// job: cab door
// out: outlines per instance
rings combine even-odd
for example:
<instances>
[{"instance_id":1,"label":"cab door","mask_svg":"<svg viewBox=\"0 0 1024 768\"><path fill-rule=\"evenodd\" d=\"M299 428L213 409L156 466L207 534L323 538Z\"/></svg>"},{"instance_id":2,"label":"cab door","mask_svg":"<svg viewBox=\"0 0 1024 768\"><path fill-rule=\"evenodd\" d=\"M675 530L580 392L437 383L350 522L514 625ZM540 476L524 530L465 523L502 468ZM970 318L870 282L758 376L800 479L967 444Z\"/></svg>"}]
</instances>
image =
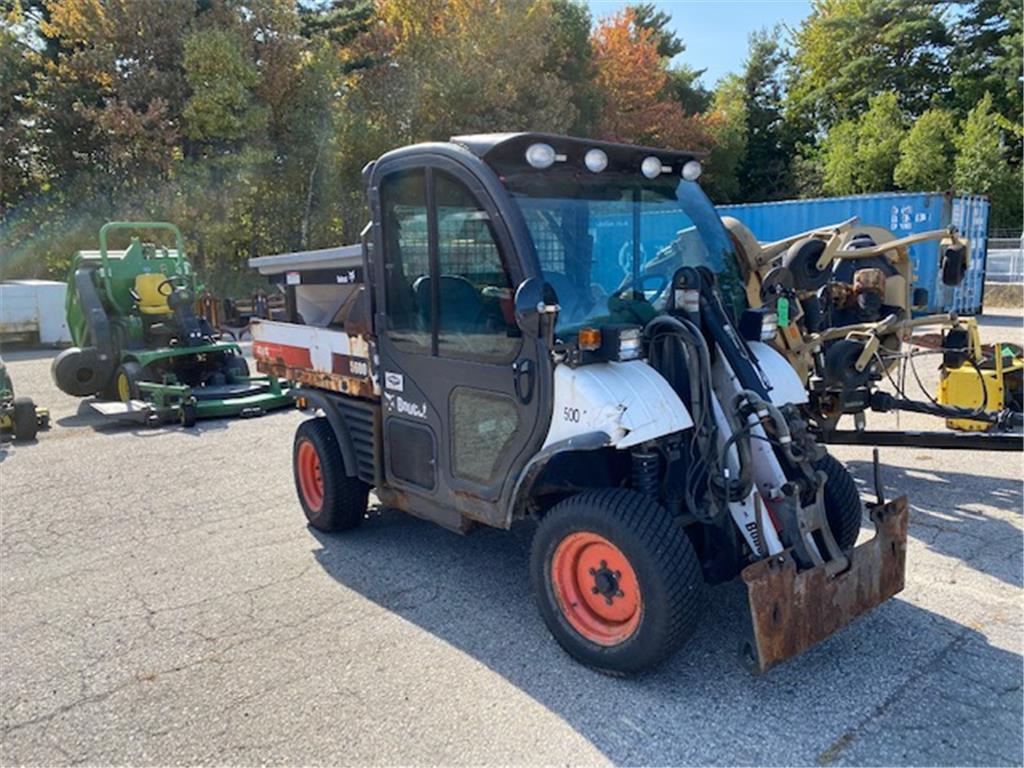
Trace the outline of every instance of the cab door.
<instances>
[{"instance_id":1,"label":"cab door","mask_svg":"<svg viewBox=\"0 0 1024 768\"><path fill-rule=\"evenodd\" d=\"M526 275L497 206L478 178L459 163L444 157L420 157L380 173L371 198L379 228L375 269L378 299L375 318L379 347L382 392L385 477L389 486L403 491L400 506L447 524L467 519L498 526L507 524L505 497L528 456L539 447L548 424L540 408L537 340L525 337L516 325L513 304L515 288Z\"/></svg>"}]
</instances>

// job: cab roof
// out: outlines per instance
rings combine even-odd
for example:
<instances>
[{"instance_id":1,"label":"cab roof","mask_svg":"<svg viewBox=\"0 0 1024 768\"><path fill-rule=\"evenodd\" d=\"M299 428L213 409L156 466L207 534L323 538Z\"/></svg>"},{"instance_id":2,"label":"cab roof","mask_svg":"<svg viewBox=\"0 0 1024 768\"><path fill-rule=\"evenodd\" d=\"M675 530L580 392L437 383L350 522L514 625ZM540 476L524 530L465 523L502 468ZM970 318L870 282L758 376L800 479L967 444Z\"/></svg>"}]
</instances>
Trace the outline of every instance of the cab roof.
<instances>
[{"instance_id":1,"label":"cab roof","mask_svg":"<svg viewBox=\"0 0 1024 768\"><path fill-rule=\"evenodd\" d=\"M668 160L684 161L706 157L709 153L702 151L678 150L591 139L539 132L510 132L500 133L460 135L451 137L450 142L464 148L481 159L488 160L496 156L523 151L533 143L548 143L560 154L577 154L595 148L605 151L610 159L621 159L653 155Z\"/></svg>"}]
</instances>

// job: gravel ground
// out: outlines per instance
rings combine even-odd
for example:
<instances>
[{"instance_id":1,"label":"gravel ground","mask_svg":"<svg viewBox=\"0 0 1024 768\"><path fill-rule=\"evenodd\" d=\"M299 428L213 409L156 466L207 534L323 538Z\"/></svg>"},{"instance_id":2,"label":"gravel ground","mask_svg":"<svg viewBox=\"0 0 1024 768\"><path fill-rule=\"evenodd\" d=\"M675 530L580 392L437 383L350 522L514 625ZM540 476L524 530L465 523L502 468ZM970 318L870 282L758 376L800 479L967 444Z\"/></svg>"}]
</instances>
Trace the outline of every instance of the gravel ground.
<instances>
[{"instance_id":1,"label":"gravel ground","mask_svg":"<svg viewBox=\"0 0 1024 768\"><path fill-rule=\"evenodd\" d=\"M602 677L569 661L546 632L529 594L525 568L531 529L483 530L463 538L398 513L382 512L350 535L322 535L304 526L290 477L291 439L300 414L284 411L255 420L213 421L194 429L135 430L101 424L86 405L60 394L49 381L50 351L8 351L5 355L18 391L51 408L55 425L34 444L0 447L0 764L194 764L198 763L431 764L1022 764L1022 454L884 448L886 486L911 498L908 589L867 617L764 677L752 677L736 655L745 617L744 596L734 584L711 590L704 619L690 644L658 672L631 681ZM1021 314L986 317L985 337L1021 341ZM835 447L866 490L870 480L870 448ZM902 427L935 428L934 419L903 416ZM869 416L870 428L896 426L891 416Z\"/></svg>"}]
</instances>

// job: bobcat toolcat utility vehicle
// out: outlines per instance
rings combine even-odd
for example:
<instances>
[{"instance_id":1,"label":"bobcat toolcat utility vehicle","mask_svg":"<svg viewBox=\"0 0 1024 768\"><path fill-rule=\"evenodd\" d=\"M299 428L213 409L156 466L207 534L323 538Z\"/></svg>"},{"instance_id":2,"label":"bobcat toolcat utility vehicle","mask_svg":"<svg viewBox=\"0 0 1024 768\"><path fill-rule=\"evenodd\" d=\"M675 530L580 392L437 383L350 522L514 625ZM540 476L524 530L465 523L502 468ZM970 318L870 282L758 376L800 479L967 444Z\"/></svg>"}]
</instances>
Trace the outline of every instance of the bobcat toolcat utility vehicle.
<instances>
[{"instance_id":1,"label":"bobcat toolcat utility vehicle","mask_svg":"<svg viewBox=\"0 0 1024 768\"><path fill-rule=\"evenodd\" d=\"M903 499L870 507L876 534L856 547L863 509L852 477L809 435L799 407L808 399L800 378L784 357L766 342L778 327L766 311L748 309L739 263L723 223L697 182L702 166L693 154L533 133L467 136L390 151L363 171L372 218L360 245L253 259L250 264L287 287L290 322L264 321L254 325L254 356L261 371L297 382L291 395L315 416L298 426L292 464L299 499L310 525L325 531L348 530L363 521L371 489L382 504L463 532L478 524L507 528L522 517L538 520L529 569L541 616L559 643L577 660L606 672L633 673L652 667L680 648L700 620L703 585L740 578L747 586L753 631L735 641L753 667L761 671L817 642L903 589L908 510Z\"/></svg>"}]
</instances>

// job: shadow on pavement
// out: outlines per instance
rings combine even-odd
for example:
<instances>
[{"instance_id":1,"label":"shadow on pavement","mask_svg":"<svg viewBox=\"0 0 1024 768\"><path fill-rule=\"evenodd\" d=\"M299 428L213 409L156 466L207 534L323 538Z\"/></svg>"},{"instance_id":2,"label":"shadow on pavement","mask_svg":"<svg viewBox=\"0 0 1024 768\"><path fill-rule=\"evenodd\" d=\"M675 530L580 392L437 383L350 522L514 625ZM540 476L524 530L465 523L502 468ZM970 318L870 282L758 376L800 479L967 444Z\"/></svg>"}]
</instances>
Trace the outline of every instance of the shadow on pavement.
<instances>
[{"instance_id":1,"label":"shadow on pavement","mask_svg":"<svg viewBox=\"0 0 1024 768\"><path fill-rule=\"evenodd\" d=\"M868 739L883 739L864 760L875 762L973 763L1006 761L1020 752L1021 656L992 647L981 633L896 598L802 655L758 678L750 674L739 659L739 646L749 621L742 586L733 583L710 589L703 618L691 641L661 669L635 679L608 678L575 663L559 649L540 619L528 586L527 565L532 525L522 523L509 532L483 528L463 538L397 512L385 511L354 531L336 536L312 531L322 547L312 554L333 579L479 661L558 715L617 764L776 763L839 762L858 745L862 726ZM974 708L975 698L989 708L995 690L1014 691L992 717L970 719L968 742L936 742L933 734ZM906 726L929 740L930 755L913 750L914 735L893 739L869 725L880 717L926 721ZM979 756L977 744L989 744L992 751Z\"/></svg>"},{"instance_id":2,"label":"shadow on pavement","mask_svg":"<svg viewBox=\"0 0 1024 768\"><path fill-rule=\"evenodd\" d=\"M959 559L970 567L1014 586L1022 586L1021 530L1011 520L1021 517L1024 500L1024 486L1020 478L1012 479L934 469L930 467L914 468L886 464L882 472L889 496L908 495L911 511L909 534L940 554ZM861 489L874 498L872 462L853 460L846 463ZM1005 517L998 517L979 509L981 505L994 507ZM984 461L984 453L976 454L977 461Z\"/></svg>"},{"instance_id":3,"label":"shadow on pavement","mask_svg":"<svg viewBox=\"0 0 1024 768\"><path fill-rule=\"evenodd\" d=\"M977 319L980 327L1010 327L1020 329L1022 325L1022 318L1020 314L1015 314L1011 313L1005 314L994 312L991 315L988 311Z\"/></svg>"},{"instance_id":4,"label":"shadow on pavement","mask_svg":"<svg viewBox=\"0 0 1024 768\"><path fill-rule=\"evenodd\" d=\"M81 401L75 414L57 419L56 424L63 428L90 427L96 432L107 434L120 433L129 433L136 436L152 436L174 431L192 436L199 437L208 432L217 432L228 428L229 419L202 419L194 427L185 428L172 422L151 427L131 421L105 417L90 407L95 398L88 398Z\"/></svg>"}]
</instances>

